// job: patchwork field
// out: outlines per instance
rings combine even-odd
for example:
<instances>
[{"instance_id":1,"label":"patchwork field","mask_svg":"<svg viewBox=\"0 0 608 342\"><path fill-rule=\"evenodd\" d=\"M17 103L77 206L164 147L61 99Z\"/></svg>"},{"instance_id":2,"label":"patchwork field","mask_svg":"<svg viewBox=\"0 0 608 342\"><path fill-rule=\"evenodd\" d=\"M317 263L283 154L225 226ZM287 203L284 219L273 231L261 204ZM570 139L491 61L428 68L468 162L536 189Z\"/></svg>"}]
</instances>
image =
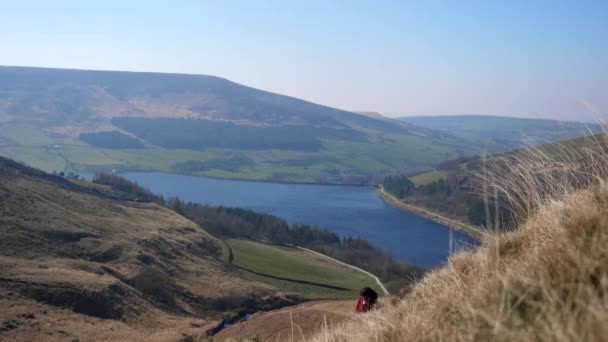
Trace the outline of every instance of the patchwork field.
<instances>
[{"instance_id":1,"label":"patchwork field","mask_svg":"<svg viewBox=\"0 0 608 342\"><path fill-rule=\"evenodd\" d=\"M347 183L366 184L391 171L406 170L411 172L428 170L442 160L459 155L455 148L439 145L427 145L422 138L415 136L395 136L389 141L367 142L340 140L322 140L323 149L316 151L300 151L272 149L207 148L202 150L160 147L146 142L143 148L105 148L95 147L76 139L53 136L31 124L0 124L0 155L18 160L48 172L91 172L115 169L134 171L151 171L170 172L212 177L291 182L326 183ZM211 161L210 166L198 169L179 169L178 165L188 162L203 163ZM247 162L240 165L231 160L234 155L245 156Z\"/></svg>"}]
</instances>

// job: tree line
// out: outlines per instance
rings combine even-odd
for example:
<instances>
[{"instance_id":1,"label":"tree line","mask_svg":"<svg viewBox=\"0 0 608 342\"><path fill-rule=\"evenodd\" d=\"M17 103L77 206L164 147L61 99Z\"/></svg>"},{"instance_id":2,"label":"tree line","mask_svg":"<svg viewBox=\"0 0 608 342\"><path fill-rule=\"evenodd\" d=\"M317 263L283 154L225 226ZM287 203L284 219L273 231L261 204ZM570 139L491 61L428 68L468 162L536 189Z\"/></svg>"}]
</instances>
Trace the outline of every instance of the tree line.
<instances>
[{"instance_id":1,"label":"tree line","mask_svg":"<svg viewBox=\"0 0 608 342\"><path fill-rule=\"evenodd\" d=\"M474 187L472 183L471 176L466 170L461 170L459 166L460 162L450 161L438 169L449 171L447 176L426 184L416 186L406 175L394 175L386 177L382 184L384 190L405 202L411 204L425 208L477 226L483 226L487 224L485 205L482 198L473 191Z\"/></svg>"}]
</instances>

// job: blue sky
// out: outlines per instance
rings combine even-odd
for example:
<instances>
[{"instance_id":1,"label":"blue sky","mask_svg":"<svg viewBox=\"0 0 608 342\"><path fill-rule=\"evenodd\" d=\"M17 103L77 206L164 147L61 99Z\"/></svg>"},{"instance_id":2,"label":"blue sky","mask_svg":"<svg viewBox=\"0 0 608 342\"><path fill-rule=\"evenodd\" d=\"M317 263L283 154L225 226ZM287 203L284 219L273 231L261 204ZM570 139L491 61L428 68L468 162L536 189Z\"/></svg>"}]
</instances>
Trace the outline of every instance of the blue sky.
<instances>
[{"instance_id":1,"label":"blue sky","mask_svg":"<svg viewBox=\"0 0 608 342\"><path fill-rule=\"evenodd\" d=\"M329 1L25 1L4 1L0 7L0 65L17 65L97 69L191 73L215 75L251 86L349 110L377 111L387 115L486 114L572 119L589 118L589 110L582 103L588 103L608 115L608 1Z\"/></svg>"}]
</instances>

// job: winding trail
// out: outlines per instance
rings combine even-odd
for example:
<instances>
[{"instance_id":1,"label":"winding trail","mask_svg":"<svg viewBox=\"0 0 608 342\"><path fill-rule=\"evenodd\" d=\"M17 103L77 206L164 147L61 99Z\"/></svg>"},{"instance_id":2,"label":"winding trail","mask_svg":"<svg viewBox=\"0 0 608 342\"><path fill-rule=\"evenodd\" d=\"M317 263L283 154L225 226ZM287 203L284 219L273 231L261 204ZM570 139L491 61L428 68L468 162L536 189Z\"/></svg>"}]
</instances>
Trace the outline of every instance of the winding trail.
<instances>
[{"instance_id":1,"label":"winding trail","mask_svg":"<svg viewBox=\"0 0 608 342\"><path fill-rule=\"evenodd\" d=\"M360 268L343 262L323 254L310 249L293 245L287 245L287 246L296 248L302 250L307 251L331 260L336 263L343 265L356 270L365 274L373 278L376 282L379 288L383 291L385 295L389 295L389 293L382 283L379 278L371 273Z\"/></svg>"}]
</instances>

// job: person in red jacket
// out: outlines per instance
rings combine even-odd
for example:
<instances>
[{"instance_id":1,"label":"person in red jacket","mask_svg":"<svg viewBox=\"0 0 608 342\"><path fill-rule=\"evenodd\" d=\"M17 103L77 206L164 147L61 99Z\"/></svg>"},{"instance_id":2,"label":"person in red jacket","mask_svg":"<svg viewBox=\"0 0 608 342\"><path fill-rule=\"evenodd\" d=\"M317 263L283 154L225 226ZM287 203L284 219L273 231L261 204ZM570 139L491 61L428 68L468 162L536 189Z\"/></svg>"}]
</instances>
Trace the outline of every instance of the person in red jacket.
<instances>
[{"instance_id":1,"label":"person in red jacket","mask_svg":"<svg viewBox=\"0 0 608 342\"><path fill-rule=\"evenodd\" d=\"M358 300L356 308L356 312L366 312L372 309L375 305L378 297L376 292L372 289L368 287L364 287L360 292L360 296Z\"/></svg>"}]
</instances>

